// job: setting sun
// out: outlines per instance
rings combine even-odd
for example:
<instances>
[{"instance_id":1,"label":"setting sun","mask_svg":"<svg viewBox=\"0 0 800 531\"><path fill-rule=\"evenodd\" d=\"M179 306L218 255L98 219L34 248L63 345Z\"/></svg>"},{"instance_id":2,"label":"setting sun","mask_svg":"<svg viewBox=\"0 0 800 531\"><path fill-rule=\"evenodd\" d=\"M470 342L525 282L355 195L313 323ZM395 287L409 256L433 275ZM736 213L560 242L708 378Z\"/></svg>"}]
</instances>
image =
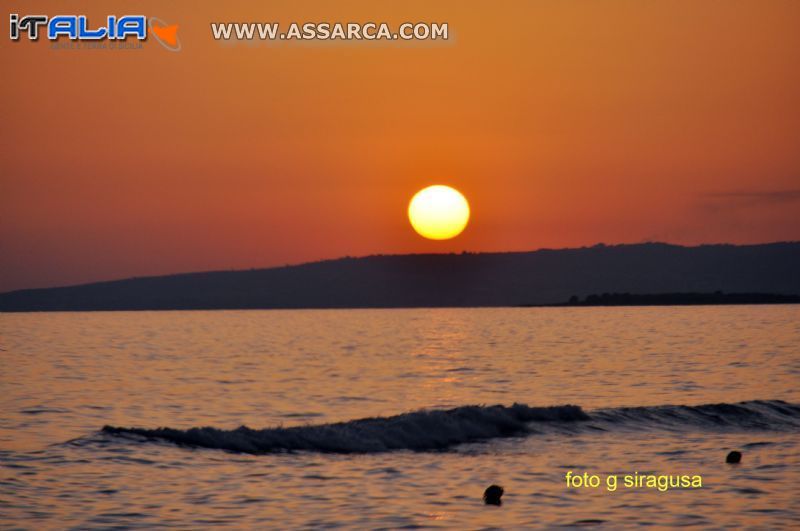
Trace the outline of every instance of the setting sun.
<instances>
[{"instance_id":1,"label":"setting sun","mask_svg":"<svg viewBox=\"0 0 800 531\"><path fill-rule=\"evenodd\" d=\"M450 239L460 234L464 229L469 221L470 213L469 205L465 197L458 191L452 187L441 185L434 185L425 188L416 193L410 202L408 209L408 217L415 231L422 236L429 239L440 240Z\"/></svg>"}]
</instances>

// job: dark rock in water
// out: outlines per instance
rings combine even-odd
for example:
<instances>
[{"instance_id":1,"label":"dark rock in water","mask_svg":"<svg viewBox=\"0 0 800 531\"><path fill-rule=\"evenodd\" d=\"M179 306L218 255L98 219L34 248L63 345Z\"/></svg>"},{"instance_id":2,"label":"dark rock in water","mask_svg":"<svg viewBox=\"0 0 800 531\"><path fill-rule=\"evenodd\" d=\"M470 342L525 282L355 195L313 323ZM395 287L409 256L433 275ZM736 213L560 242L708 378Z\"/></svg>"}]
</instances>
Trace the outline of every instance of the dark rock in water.
<instances>
[{"instance_id":1,"label":"dark rock in water","mask_svg":"<svg viewBox=\"0 0 800 531\"><path fill-rule=\"evenodd\" d=\"M501 498L504 492L503 488L497 485L490 485L485 491L483 497L485 504L501 506L502 504Z\"/></svg>"},{"instance_id":2,"label":"dark rock in water","mask_svg":"<svg viewBox=\"0 0 800 531\"><path fill-rule=\"evenodd\" d=\"M733 464L740 463L742 455L739 451L732 451L727 455L726 459L726 463Z\"/></svg>"}]
</instances>

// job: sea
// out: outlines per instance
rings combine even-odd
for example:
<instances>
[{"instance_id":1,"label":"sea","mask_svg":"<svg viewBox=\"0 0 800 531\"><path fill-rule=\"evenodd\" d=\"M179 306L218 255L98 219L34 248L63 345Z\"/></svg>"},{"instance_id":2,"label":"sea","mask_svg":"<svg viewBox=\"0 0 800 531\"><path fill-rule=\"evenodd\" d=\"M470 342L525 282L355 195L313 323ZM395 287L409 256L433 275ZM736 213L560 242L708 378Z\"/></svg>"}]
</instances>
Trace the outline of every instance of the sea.
<instances>
[{"instance_id":1,"label":"sea","mask_svg":"<svg viewBox=\"0 0 800 531\"><path fill-rule=\"evenodd\" d=\"M765 305L757 306L100 312L0 314L0 529L416 529L704 528L800 529L800 305ZM500 505L484 504L483 493L492 484L505 489ZM725 463L730 451L741 452L740 464Z\"/></svg>"}]
</instances>

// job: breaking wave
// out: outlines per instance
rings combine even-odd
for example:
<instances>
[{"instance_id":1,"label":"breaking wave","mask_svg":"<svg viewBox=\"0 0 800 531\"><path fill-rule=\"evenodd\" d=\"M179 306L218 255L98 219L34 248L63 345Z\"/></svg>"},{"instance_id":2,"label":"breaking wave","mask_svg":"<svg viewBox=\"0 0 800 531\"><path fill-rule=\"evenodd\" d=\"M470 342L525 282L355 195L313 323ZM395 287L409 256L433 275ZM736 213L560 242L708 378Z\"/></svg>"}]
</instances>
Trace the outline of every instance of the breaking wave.
<instances>
[{"instance_id":1,"label":"breaking wave","mask_svg":"<svg viewBox=\"0 0 800 531\"><path fill-rule=\"evenodd\" d=\"M590 430L613 431L627 427L678 430L695 429L800 430L800 405L779 401L750 401L733 404L716 404L696 406L665 406L601 409L586 413L578 406L530 407L524 404L485 406L466 406L445 410L424 410L387 417L377 417L334 423L283 428L252 429L244 426L231 430L203 427L185 430L169 428L146 429L105 426L102 431L106 434L144 440L159 440L186 446L256 454L295 451L338 453L371 453L398 450L425 451L444 450L460 444L506 437L522 436L549 430L575 433Z\"/></svg>"}]
</instances>

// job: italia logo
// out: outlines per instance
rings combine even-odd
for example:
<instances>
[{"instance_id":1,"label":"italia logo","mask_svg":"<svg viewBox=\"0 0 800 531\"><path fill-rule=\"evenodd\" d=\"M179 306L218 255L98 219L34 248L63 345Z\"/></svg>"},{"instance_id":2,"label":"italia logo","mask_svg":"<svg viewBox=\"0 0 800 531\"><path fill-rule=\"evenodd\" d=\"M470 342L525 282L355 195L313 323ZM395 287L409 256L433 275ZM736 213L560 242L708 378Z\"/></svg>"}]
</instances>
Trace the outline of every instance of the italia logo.
<instances>
[{"instance_id":1,"label":"italia logo","mask_svg":"<svg viewBox=\"0 0 800 531\"><path fill-rule=\"evenodd\" d=\"M28 15L10 14L9 25L9 33L11 40L18 41L24 34L30 41L38 41L41 35L54 41L62 37L77 41L124 40L131 38L141 41L147 40L149 29L153 33L160 44L170 51L178 51L182 48L177 35L178 25L170 25L155 17L148 18L142 15L108 16L104 25L91 25L85 15L61 15L50 17L43 15Z\"/></svg>"}]
</instances>

